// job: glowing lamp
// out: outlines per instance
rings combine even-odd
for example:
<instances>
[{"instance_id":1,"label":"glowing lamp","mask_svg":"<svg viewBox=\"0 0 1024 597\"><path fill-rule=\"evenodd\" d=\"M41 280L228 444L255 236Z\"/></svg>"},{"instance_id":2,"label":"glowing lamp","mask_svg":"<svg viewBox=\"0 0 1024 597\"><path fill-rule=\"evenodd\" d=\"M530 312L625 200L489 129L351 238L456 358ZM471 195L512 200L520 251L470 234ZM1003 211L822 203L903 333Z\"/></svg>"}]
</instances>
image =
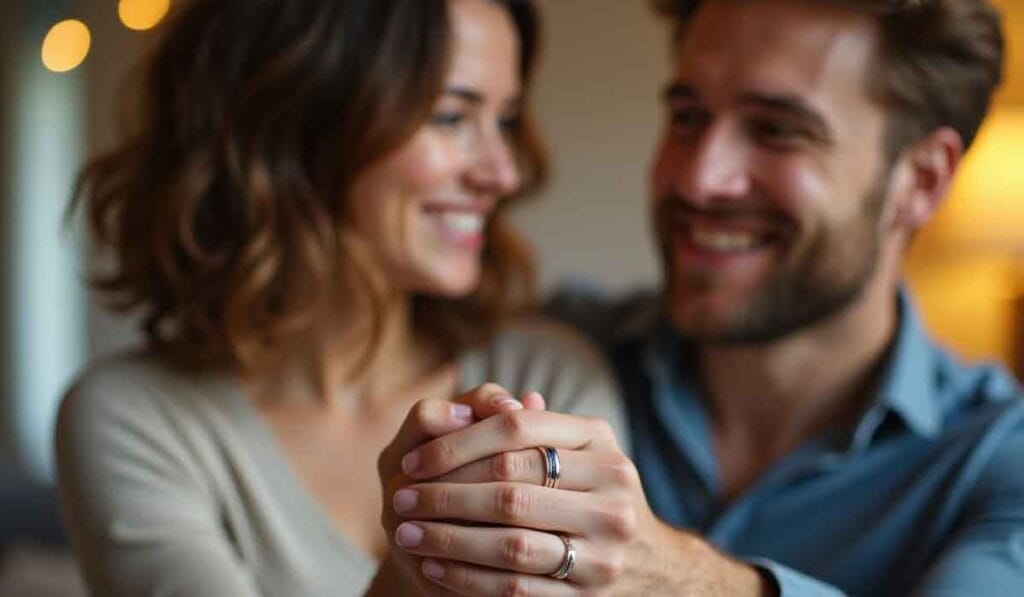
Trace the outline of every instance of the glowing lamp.
<instances>
[{"instance_id":1,"label":"glowing lamp","mask_svg":"<svg viewBox=\"0 0 1024 597\"><path fill-rule=\"evenodd\" d=\"M118 7L118 15L123 25L130 29L140 31L150 29L157 25L167 14L170 4L170 0L120 0Z\"/></svg>"},{"instance_id":2,"label":"glowing lamp","mask_svg":"<svg viewBox=\"0 0 1024 597\"><path fill-rule=\"evenodd\" d=\"M91 44L91 35L89 29L83 22L73 19L67 19L56 24L49 30L43 41L41 52L41 58L45 67L51 71L60 73L72 70L81 64L88 54Z\"/></svg>"}]
</instances>

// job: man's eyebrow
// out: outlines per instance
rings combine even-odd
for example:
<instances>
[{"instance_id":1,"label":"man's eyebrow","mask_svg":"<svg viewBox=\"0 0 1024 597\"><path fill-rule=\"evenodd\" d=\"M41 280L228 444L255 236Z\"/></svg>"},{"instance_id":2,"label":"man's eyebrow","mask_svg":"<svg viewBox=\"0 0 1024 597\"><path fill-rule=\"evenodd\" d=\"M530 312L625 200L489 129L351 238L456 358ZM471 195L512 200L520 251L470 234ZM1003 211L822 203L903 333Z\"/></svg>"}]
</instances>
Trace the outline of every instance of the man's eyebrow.
<instances>
[{"instance_id":1,"label":"man's eyebrow","mask_svg":"<svg viewBox=\"0 0 1024 597\"><path fill-rule=\"evenodd\" d=\"M821 132L826 133L831 130L824 117L815 109L799 98L794 96L752 92L747 92L740 95L741 103L786 113L790 115L806 121Z\"/></svg>"},{"instance_id":2,"label":"man's eyebrow","mask_svg":"<svg viewBox=\"0 0 1024 597\"><path fill-rule=\"evenodd\" d=\"M663 91L663 96L666 101L695 99L700 96L696 89L688 84L675 82L668 84Z\"/></svg>"}]
</instances>

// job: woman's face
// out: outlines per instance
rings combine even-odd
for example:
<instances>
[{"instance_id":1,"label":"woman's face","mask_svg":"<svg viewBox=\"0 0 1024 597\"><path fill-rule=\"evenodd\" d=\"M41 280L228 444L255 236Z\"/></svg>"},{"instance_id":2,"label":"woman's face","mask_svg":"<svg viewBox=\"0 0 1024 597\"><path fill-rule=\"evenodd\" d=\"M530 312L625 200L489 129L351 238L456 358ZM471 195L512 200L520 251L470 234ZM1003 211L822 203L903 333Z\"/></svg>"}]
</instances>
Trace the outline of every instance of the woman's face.
<instances>
[{"instance_id":1,"label":"woman's face","mask_svg":"<svg viewBox=\"0 0 1024 597\"><path fill-rule=\"evenodd\" d=\"M515 125L520 107L519 42L515 26L505 8L491 0L449 0L452 38L452 55L444 89L434 106L431 118L402 146L357 176L350 194L355 232L373 251L390 285L399 291L458 297L472 291L479 281L485 222L500 200L518 190L521 178L507 140L508 129Z\"/></svg>"}]
</instances>

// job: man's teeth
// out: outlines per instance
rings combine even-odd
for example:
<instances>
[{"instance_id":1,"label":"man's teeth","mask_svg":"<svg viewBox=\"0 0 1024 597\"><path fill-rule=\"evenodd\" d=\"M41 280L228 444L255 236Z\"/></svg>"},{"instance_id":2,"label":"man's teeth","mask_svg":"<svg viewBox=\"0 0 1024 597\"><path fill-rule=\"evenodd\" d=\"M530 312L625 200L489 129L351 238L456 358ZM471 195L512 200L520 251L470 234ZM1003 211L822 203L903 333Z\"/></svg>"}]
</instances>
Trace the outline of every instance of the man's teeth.
<instances>
[{"instance_id":1,"label":"man's teeth","mask_svg":"<svg viewBox=\"0 0 1024 597\"><path fill-rule=\"evenodd\" d=\"M725 231L693 226L690 232L691 239L694 244L703 249L719 251L739 251L753 249L758 241L754 234L732 231Z\"/></svg>"},{"instance_id":2,"label":"man's teeth","mask_svg":"<svg viewBox=\"0 0 1024 597\"><path fill-rule=\"evenodd\" d=\"M481 214L450 212L446 212L439 215L443 225L457 232L465 234L473 234L481 232L484 226L484 218Z\"/></svg>"}]
</instances>

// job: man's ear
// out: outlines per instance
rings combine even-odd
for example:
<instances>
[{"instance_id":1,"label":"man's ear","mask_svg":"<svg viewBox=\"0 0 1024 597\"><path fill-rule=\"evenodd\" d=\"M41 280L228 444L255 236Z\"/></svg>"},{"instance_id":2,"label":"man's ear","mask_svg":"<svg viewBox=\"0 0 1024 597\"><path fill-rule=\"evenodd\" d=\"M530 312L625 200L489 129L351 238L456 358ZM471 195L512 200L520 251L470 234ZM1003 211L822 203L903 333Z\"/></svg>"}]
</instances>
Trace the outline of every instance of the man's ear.
<instances>
[{"instance_id":1,"label":"man's ear","mask_svg":"<svg viewBox=\"0 0 1024 597\"><path fill-rule=\"evenodd\" d=\"M929 221L939 208L948 191L963 153L963 142L958 132L949 127L941 127L904 149L898 159L893 179L894 225L912 233Z\"/></svg>"}]
</instances>

